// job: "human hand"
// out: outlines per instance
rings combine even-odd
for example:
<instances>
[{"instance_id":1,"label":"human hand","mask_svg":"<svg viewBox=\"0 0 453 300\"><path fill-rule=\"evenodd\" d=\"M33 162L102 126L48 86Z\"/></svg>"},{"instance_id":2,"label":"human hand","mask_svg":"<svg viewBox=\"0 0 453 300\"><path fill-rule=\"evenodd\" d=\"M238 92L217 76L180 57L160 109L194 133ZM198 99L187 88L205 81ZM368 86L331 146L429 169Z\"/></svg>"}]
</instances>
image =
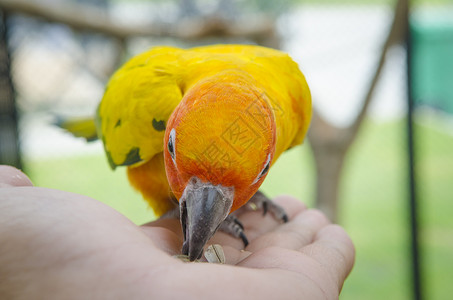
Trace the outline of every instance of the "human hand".
<instances>
[{"instance_id":1,"label":"human hand","mask_svg":"<svg viewBox=\"0 0 453 300\"><path fill-rule=\"evenodd\" d=\"M262 216L261 212L246 212L239 216L250 242L246 250L241 251L242 242L220 231L208 242L222 245L226 255L227 265L201 263L184 263L171 256L181 252L182 236L179 220L162 219L137 227L125 217L111 208L91 198L55 190L33 187L25 175L13 168L0 166L0 279L0 299L143 299L203 298L220 299L336 299L354 261L354 248L350 239L343 229L336 225L331 225L322 213L308 209L298 201L290 197L280 197L274 200L287 210L290 220L287 224L280 224L270 216Z\"/></svg>"}]
</instances>

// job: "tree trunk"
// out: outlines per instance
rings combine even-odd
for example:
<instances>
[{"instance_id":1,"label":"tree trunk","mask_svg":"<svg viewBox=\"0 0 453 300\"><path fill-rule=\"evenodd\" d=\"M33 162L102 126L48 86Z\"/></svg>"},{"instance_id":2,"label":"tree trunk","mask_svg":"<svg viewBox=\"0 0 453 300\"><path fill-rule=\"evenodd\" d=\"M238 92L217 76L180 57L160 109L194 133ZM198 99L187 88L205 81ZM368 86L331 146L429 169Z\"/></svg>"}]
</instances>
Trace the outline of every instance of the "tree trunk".
<instances>
[{"instance_id":1,"label":"tree trunk","mask_svg":"<svg viewBox=\"0 0 453 300\"><path fill-rule=\"evenodd\" d=\"M338 217L339 187L342 169L345 156L348 149L353 140L352 137L347 129L338 128L330 124L325 120L314 109L313 115L312 125L309 131L308 136L316 167L316 195L315 202L317 208L323 211L332 222L338 222Z\"/></svg>"},{"instance_id":2,"label":"tree trunk","mask_svg":"<svg viewBox=\"0 0 453 300\"><path fill-rule=\"evenodd\" d=\"M323 118L314 109L312 125L309 131L308 136L315 160L317 173L316 196L315 201L316 207L320 209L328 216L330 220L336 223L338 222L339 190L342 169L345 157L348 150L355 139L362 124L371 101L386 59L386 55L391 46L402 42L406 28L406 16L408 9L408 0L398 0L395 7L395 12L393 22L382 49L380 57L366 93L362 102L362 106L358 114L350 126L346 128L340 128L336 127Z\"/></svg>"},{"instance_id":3,"label":"tree trunk","mask_svg":"<svg viewBox=\"0 0 453 300\"><path fill-rule=\"evenodd\" d=\"M317 179L316 186L316 206L326 214L332 222L338 223L338 209L339 187L344 158L344 153L339 151L319 151L313 152L316 164Z\"/></svg>"}]
</instances>

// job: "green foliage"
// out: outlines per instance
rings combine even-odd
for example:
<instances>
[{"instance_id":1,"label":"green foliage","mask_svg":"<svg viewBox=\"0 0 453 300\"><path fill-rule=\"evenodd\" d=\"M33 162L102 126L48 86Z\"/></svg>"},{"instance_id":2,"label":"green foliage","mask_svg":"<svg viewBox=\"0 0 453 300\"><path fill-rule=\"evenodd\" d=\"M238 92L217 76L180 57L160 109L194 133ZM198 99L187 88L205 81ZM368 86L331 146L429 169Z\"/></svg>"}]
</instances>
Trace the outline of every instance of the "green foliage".
<instances>
[{"instance_id":1,"label":"green foliage","mask_svg":"<svg viewBox=\"0 0 453 300\"><path fill-rule=\"evenodd\" d=\"M361 135L351 150L347 159L342 185L341 205L342 209L341 220L356 245L357 255L356 265L343 290L342 299L411 299L409 229L408 180L406 138L406 126L404 122L381 124L365 123ZM448 134L444 123L432 124L435 118L427 118L422 115L417 118L416 131L416 142L418 195L422 249L423 279L426 299L448 299L453 292L453 287L446 279L453 266L452 250L453 222L451 215L453 208L451 186L453 175L453 136Z\"/></svg>"},{"instance_id":2,"label":"green foliage","mask_svg":"<svg viewBox=\"0 0 453 300\"><path fill-rule=\"evenodd\" d=\"M354 241L356 248L356 265L342 292L341 299L410 299L410 265L408 219L406 138L404 121L385 123L376 123L369 121L364 124L357 140L348 155L341 184L340 220ZM453 136L439 129L446 125L435 119L421 116L416 127L419 195L421 222L421 235L425 289L427 299L448 299L453 293L453 286L449 280L453 264L453 239L453 220L451 216L453 205L451 187L453 175ZM136 223L141 224L152 219L152 213L141 198L129 185L123 168L119 168L113 173L108 166L105 157L98 155L27 161L27 171L36 185L80 193L97 199L117 209ZM288 194L296 196L312 206L315 181L314 176L315 171L308 144L293 149L283 155L271 170L262 188L269 195Z\"/></svg>"}]
</instances>

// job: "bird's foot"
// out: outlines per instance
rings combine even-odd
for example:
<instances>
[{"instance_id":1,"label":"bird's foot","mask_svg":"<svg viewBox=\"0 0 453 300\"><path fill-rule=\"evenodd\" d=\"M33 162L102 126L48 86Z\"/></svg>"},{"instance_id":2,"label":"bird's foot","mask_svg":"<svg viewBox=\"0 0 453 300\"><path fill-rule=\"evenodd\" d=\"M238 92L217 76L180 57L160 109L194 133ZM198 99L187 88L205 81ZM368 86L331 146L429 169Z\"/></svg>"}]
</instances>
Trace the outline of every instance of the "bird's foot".
<instances>
[{"instance_id":1,"label":"bird's foot","mask_svg":"<svg viewBox=\"0 0 453 300\"><path fill-rule=\"evenodd\" d=\"M221 224L219 228L219 230L220 230L233 236L237 238L241 238L244 244L244 249L249 243L247 238L245 235L244 231L244 227L240 221L238 220L236 216L230 214L227 217Z\"/></svg>"},{"instance_id":2,"label":"bird's foot","mask_svg":"<svg viewBox=\"0 0 453 300\"><path fill-rule=\"evenodd\" d=\"M228 216L220 225L219 230L229 234L237 238L241 238L244 244L245 249L249 243L247 238L244 232L244 227L237 217L243 213L251 210L256 211L262 209L263 211L263 216L270 212L278 221L288 222L288 217L284 209L280 206L276 204L261 192L257 191L247 203L247 204Z\"/></svg>"},{"instance_id":3,"label":"bird's foot","mask_svg":"<svg viewBox=\"0 0 453 300\"><path fill-rule=\"evenodd\" d=\"M280 206L276 204L260 191L257 191L247 203L246 205L239 209L240 210L254 210L254 211L262 209L263 211L263 216L267 214L268 212L272 214L274 218L280 221L288 222L288 217L284 209ZM242 212L240 211L239 214Z\"/></svg>"}]
</instances>

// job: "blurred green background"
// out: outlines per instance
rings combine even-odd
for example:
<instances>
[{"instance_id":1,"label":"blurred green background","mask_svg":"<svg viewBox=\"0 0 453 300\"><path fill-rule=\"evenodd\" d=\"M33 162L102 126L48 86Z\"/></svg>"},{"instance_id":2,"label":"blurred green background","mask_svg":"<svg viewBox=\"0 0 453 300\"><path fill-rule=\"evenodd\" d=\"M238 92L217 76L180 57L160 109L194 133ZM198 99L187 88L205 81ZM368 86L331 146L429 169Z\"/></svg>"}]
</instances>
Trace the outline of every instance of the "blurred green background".
<instances>
[{"instance_id":1,"label":"blurred green background","mask_svg":"<svg viewBox=\"0 0 453 300\"><path fill-rule=\"evenodd\" d=\"M353 239L356 249L356 264L343 289L340 299L410 299L409 237L408 222L407 185L405 181L407 174L405 155L405 122L401 120L383 123L367 121L356 144L349 155L341 188L341 223ZM452 194L453 164L453 135L445 130L448 121L438 119L428 114L420 113L417 117L417 147L419 191L423 272L427 299L448 299L453 292L451 277L453 266L453 223L451 215L453 208ZM152 212L141 198L128 184L125 170L110 171L104 155L86 155L57 159L26 159L25 165L35 185L63 190L86 195L103 202L123 213L137 224L145 223L153 218ZM284 194L293 195L312 207L314 176L314 167L308 146L294 148L281 157L267 177L262 188L269 196Z\"/></svg>"},{"instance_id":2,"label":"blurred green background","mask_svg":"<svg viewBox=\"0 0 453 300\"><path fill-rule=\"evenodd\" d=\"M210 37L190 41L167 37L133 37L120 41L110 35L74 30L70 27L43 21L30 15L12 14L8 17L12 72L20 118L20 133L24 169L37 186L52 188L86 195L110 205L139 225L155 218L139 194L129 186L124 169L110 170L99 142L88 144L72 137L51 125L55 115L82 116L92 114L103 93L103 87L111 72L127 58L153 45L167 44L185 47L219 42L272 43L286 51L299 63L310 85L314 104L323 116L337 127L348 126L358 110L391 20L395 1L388 0L346 1L333 0L317 1L290 0L284 1L182 1L194 3L195 11L191 13L178 1L71 1L79 5L94 5L89 8L109 16L119 24L133 24L149 26L151 19L168 25L185 19L219 15L218 7L211 3L224 3L222 18L259 13L276 29L278 37L265 36L258 40L248 37ZM396 46L388 55L388 60L367 117L345 160L340 186L339 222L351 236L356 247L356 264L343 289L340 299L411 299L407 145L406 140L406 81L404 48ZM415 116L416 158L421 237L422 279L426 299L449 299L453 293L453 217L453 191L453 127L452 108L453 44L453 2L448 0L413 1L412 26L414 37L414 94L417 105ZM311 149L307 143L284 154L271 170L262 187L269 196L288 194L299 198L310 206L314 206L316 172Z\"/></svg>"}]
</instances>

